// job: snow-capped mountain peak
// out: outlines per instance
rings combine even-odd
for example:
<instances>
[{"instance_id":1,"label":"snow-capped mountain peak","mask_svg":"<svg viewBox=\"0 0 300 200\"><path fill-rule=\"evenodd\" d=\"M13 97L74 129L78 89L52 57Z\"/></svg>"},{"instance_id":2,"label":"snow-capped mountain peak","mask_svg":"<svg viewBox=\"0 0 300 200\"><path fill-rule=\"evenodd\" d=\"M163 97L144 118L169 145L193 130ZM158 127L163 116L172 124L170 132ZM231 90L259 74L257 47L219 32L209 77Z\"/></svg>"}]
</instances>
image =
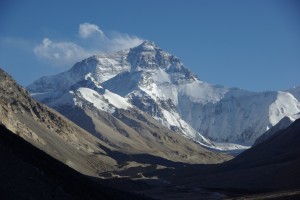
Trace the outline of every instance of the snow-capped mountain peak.
<instances>
[{"instance_id":1,"label":"snow-capped mountain peak","mask_svg":"<svg viewBox=\"0 0 300 200\"><path fill-rule=\"evenodd\" d=\"M179 59L160 48L150 41L145 41L140 45L136 47L130 49L130 50L127 57L128 62L131 64L131 71L138 71L142 70L149 71L159 69L159 68L164 69L174 68L175 69L180 69L183 65Z\"/></svg>"},{"instance_id":2,"label":"snow-capped mountain peak","mask_svg":"<svg viewBox=\"0 0 300 200\"><path fill-rule=\"evenodd\" d=\"M144 50L153 50L160 47L157 47L155 43L154 42L149 40L145 40L145 41L136 47L133 48L142 48Z\"/></svg>"},{"instance_id":3,"label":"snow-capped mountain peak","mask_svg":"<svg viewBox=\"0 0 300 200\"><path fill-rule=\"evenodd\" d=\"M143 43L133 48L109 54L99 54L86 59L74 65L69 71L53 76L43 77L27 87L33 93L44 93L35 97L53 107L60 106L56 104L56 99L72 90L84 87L96 91L104 97L107 91L115 94L120 101L126 100L130 104L150 115L162 124L169 128L195 140L204 140L203 135L212 140L220 142L225 142L250 144L269 128L273 126L285 116L293 116L300 112L300 104L294 96L286 92L268 92L256 93L234 88L229 88L213 85L199 80L178 58L163 50L150 41L144 41ZM98 101L94 99L92 92L85 89L80 91L86 99ZM124 109L130 107L125 105Z\"/></svg>"}]
</instances>

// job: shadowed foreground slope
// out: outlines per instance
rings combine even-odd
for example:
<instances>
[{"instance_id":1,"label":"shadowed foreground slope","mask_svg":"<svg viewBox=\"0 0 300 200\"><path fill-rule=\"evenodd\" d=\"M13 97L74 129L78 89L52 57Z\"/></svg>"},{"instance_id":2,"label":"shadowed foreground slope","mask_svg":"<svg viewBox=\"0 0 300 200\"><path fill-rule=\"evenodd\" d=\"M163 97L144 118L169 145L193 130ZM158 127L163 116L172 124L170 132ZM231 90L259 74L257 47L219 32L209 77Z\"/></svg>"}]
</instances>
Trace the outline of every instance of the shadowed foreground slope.
<instances>
[{"instance_id":1,"label":"shadowed foreground slope","mask_svg":"<svg viewBox=\"0 0 300 200\"><path fill-rule=\"evenodd\" d=\"M155 173L159 178L169 183L159 188L146 189L142 191L143 194L160 199L172 199L176 198L189 199L235 199L300 199L300 119L298 119L286 129L282 130L266 140L256 145L242 153L232 160L225 163L213 165L191 165L175 169L168 169Z\"/></svg>"},{"instance_id":2,"label":"shadowed foreground slope","mask_svg":"<svg viewBox=\"0 0 300 200\"><path fill-rule=\"evenodd\" d=\"M129 199L144 199L143 197L123 192L118 191L102 185L99 180L81 174L51 157L16 135L12 133L4 127L0 125L0 158L1 162L0 167L0 189L1 199L79 199Z\"/></svg>"},{"instance_id":3,"label":"shadowed foreground slope","mask_svg":"<svg viewBox=\"0 0 300 200\"><path fill-rule=\"evenodd\" d=\"M174 182L188 186L193 186L211 188L222 188L224 189L272 191L296 189L300 189L300 118L292 124L289 127L265 141L247 150L232 160L220 165L210 166L197 165L176 171L178 175L173 180Z\"/></svg>"}]
</instances>

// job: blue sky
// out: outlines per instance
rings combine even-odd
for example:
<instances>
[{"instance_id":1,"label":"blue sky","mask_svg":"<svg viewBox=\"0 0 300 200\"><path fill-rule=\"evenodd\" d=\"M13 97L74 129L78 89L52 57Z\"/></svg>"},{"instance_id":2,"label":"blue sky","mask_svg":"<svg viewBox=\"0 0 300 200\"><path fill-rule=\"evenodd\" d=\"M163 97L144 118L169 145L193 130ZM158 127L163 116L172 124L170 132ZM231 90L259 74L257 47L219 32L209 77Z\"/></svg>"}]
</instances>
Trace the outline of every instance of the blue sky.
<instances>
[{"instance_id":1,"label":"blue sky","mask_svg":"<svg viewBox=\"0 0 300 200\"><path fill-rule=\"evenodd\" d=\"M241 88L253 91L278 90L300 85L300 1L294 0L171 0L129 0L125 1L119 0L75 0L71 1L53 0L49 1L35 0L1 0L0 5L0 66L14 77L21 84L25 86L41 76L53 74L67 70L77 61L97 52L109 52L131 47L146 39L154 41L157 45L180 58L184 64L196 74L200 79L209 83Z\"/></svg>"}]
</instances>

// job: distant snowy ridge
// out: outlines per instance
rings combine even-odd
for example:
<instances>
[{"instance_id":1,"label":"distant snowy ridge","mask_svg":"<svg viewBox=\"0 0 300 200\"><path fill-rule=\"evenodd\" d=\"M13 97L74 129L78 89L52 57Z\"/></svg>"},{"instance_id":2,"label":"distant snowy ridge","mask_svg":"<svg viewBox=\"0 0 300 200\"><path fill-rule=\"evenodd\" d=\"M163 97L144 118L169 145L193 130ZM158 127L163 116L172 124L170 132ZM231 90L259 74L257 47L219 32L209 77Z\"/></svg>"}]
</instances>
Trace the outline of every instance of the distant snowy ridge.
<instances>
[{"instance_id":1,"label":"distant snowy ridge","mask_svg":"<svg viewBox=\"0 0 300 200\"><path fill-rule=\"evenodd\" d=\"M55 108L62 104L62 99L68 99L69 91L76 85L89 78L93 84L83 86L86 88L77 91L86 100L109 112L113 112L109 105L121 103L121 109L128 109L131 105L150 115L162 124L171 129L197 141L210 141L205 138L218 142L225 142L251 145L260 135L280 121L284 116L293 116L300 112L300 105L297 99L291 94L287 92L251 92L235 88L228 88L220 86L215 86L201 81L188 69L183 64L179 59L158 47L152 41L146 41L140 45L131 49L109 54L103 54L90 57L78 63L68 71L53 76L43 77L27 87L31 93L36 93L35 98ZM95 93L91 90L97 91L102 90L101 97L97 98ZM126 107L124 100L128 103Z\"/></svg>"},{"instance_id":2,"label":"distant snowy ridge","mask_svg":"<svg viewBox=\"0 0 300 200\"><path fill-rule=\"evenodd\" d=\"M291 93L299 102L300 100L300 86L296 87L296 86L292 88L291 88L285 91Z\"/></svg>"}]
</instances>

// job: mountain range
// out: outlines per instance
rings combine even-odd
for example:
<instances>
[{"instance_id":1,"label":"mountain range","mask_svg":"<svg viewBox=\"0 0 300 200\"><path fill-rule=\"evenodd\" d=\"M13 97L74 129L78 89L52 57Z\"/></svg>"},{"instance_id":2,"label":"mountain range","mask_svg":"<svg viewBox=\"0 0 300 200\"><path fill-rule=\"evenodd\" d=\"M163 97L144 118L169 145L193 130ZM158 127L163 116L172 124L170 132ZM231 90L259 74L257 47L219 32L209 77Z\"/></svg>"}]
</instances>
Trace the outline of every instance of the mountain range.
<instances>
[{"instance_id":1,"label":"mountain range","mask_svg":"<svg viewBox=\"0 0 300 200\"><path fill-rule=\"evenodd\" d=\"M134 48L110 54L102 54L90 57L76 64L70 70L57 75L43 77L28 86L29 92L14 81L7 73L0 69L0 186L1 198L8 199L173 199L217 199L243 197L250 198L296 198L300 197L299 150L299 88L275 92L251 92L239 89L212 85L201 81L175 57L156 46L153 42L147 41ZM246 147L230 143L255 144L234 158L228 155L214 150L232 150Z\"/></svg>"},{"instance_id":2,"label":"mountain range","mask_svg":"<svg viewBox=\"0 0 300 200\"><path fill-rule=\"evenodd\" d=\"M119 165L129 168L132 163L139 164L161 164L165 162L167 166L177 163L215 163L222 162L231 158L230 156L215 153L203 148L194 142L180 135L175 133L161 125L150 117L142 114L134 110L130 111L122 110L118 111L115 116L106 112L100 111L95 112L93 105L86 104L84 109L72 110L68 114L77 119L84 128L91 123L96 126L91 132L87 132L57 112L38 102L31 97L27 91L16 83L8 74L1 70L0 73L0 113L1 119L0 124L10 131L14 133L63 163L80 172L86 175L93 176L99 176L99 173L109 171L116 169L120 169Z\"/></svg>"},{"instance_id":3,"label":"mountain range","mask_svg":"<svg viewBox=\"0 0 300 200\"><path fill-rule=\"evenodd\" d=\"M71 116L79 116L80 121L91 123L98 126L89 133L54 110L34 100L27 91L15 82L7 73L0 69L0 131L1 167L1 175L0 189L5 198L19 198L23 196L40 200L45 194L47 198L86 199L98 199L102 194L104 199L141 199L145 197L124 193L106 186L98 178L128 177L138 179L146 179L142 174L161 169L172 168L189 164L203 163L207 164L225 162L233 157L226 155L212 152L200 146L193 141L171 131L147 115L134 110L119 110L116 116L100 110L94 111L93 105L84 103L85 109L72 110ZM71 183L70 179L78 180L83 184L87 184L87 190L92 194L77 194L78 186ZM130 126L118 119L126 120ZM39 187L41 191L37 191L33 186ZM25 187L21 184L29 184ZM50 190L55 191L51 195ZM4 181L7 177L8 181Z\"/></svg>"},{"instance_id":4,"label":"mountain range","mask_svg":"<svg viewBox=\"0 0 300 200\"><path fill-rule=\"evenodd\" d=\"M138 113L150 116L168 129L183 135L204 146L222 150L222 145L232 143L246 145L252 145L256 139L286 116L294 120L299 117L300 107L297 88L286 91L251 92L241 89L212 85L198 79L178 58L163 50L150 41L146 41L137 47L109 54L101 54L93 56L75 64L70 70L56 75L42 77L31 84L27 88L34 98L57 110L74 121L78 122L75 116L69 114L73 108L84 110L88 107L94 106L91 112L106 112L117 116L120 110ZM91 131L95 125L80 120L79 126ZM243 148L243 146L233 145L233 148ZM231 147L224 145L227 149Z\"/></svg>"}]
</instances>

